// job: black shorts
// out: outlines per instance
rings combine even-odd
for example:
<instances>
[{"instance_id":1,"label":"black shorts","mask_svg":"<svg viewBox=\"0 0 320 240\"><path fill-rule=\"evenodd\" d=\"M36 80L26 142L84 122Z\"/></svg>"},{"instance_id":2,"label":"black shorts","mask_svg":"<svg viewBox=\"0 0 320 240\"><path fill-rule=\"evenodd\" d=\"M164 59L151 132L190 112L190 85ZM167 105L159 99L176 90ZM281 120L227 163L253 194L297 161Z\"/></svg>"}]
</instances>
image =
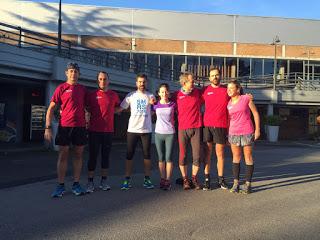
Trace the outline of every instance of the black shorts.
<instances>
[{"instance_id":1,"label":"black shorts","mask_svg":"<svg viewBox=\"0 0 320 240\"><path fill-rule=\"evenodd\" d=\"M86 127L63 127L59 126L58 129L58 131L55 140L55 144L61 146L68 146L71 144L75 146L79 146L86 145L87 143L87 132L85 128Z\"/></svg>"},{"instance_id":2,"label":"black shorts","mask_svg":"<svg viewBox=\"0 0 320 240\"><path fill-rule=\"evenodd\" d=\"M211 142L219 144L226 144L227 140L227 130L226 128L208 127L204 127L203 132L203 141L206 142Z\"/></svg>"},{"instance_id":3,"label":"black shorts","mask_svg":"<svg viewBox=\"0 0 320 240\"><path fill-rule=\"evenodd\" d=\"M132 160L132 159L134 155L136 146L137 146L138 141L141 141L144 159L150 159L151 157L150 151L151 143L151 133L135 133L127 132L127 160Z\"/></svg>"}]
</instances>

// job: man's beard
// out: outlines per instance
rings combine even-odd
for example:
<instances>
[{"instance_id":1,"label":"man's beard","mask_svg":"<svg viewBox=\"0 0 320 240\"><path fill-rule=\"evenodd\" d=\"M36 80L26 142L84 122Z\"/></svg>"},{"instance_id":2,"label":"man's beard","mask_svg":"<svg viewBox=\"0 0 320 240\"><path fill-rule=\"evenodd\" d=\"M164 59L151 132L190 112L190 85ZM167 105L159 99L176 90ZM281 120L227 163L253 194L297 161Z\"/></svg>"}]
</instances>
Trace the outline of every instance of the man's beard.
<instances>
[{"instance_id":1,"label":"man's beard","mask_svg":"<svg viewBox=\"0 0 320 240\"><path fill-rule=\"evenodd\" d=\"M214 79L212 82L213 85L218 86L220 84L220 80Z\"/></svg>"},{"instance_id":2,"label":"man's beard","mask_svg":"<svg viewBox=\"0 0 320 240\"><path fill-rule=\"evenodd\" d=\"M140 91L144 91L145 90L145 86L139 86L138 88Z\"/></svg>"}]
</instances>

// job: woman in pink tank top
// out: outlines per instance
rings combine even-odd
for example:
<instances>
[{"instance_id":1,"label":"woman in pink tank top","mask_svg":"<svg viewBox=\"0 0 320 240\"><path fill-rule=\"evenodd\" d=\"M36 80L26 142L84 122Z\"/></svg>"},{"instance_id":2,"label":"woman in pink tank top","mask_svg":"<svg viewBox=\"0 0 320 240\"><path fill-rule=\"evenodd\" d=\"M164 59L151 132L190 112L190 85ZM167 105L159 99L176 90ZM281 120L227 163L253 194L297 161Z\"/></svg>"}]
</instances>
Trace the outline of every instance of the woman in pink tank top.
<instances>
[{"instance_id":1,"label":"woman in pink tank top","mask_svg":"<svg viewBox=\"0 0 320 240\"><path fill-rule=\"evenodd\" d=\"M258 112L254 103L250 95L241 95L241 87L238 81L232 80L228 85L227 90L228 94L231 98L227 106L228 110L229 118L229 131L228 140L231 145L231 147L233 158L233 170L234 182L233 186L229 191L235 193L241 192L247 194L251 192L251 184L254 167L254 162L252 156L252 143L259 138L260 134L260 120ZM246 182L240 190L239 189L240 162L243 148L243 152L246 166ZM255 126L254 127L251 118L251 113L252 111Z\"/></svg>"}]
</instances>

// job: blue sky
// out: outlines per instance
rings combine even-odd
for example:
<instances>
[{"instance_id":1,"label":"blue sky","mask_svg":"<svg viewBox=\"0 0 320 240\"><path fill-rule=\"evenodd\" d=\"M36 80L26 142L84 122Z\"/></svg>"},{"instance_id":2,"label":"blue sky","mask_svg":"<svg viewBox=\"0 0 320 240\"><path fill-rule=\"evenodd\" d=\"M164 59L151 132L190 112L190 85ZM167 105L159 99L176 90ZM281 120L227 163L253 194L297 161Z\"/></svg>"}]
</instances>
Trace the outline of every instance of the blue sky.
<instances>
[{"instance_id":1,"label":"blue sky","mask_svg":"<svg viewBox=\"0 0 320 240\"><path fill-rule=\"evenodd\" d=\"M93 5L117 7L134 8L148 9L169 10L177 11L200 12L246 15L251 16L271 16L282 17L297 18L316 19L320 20L320 0L249 0L62 0L62 3L67 3L87 5ZM43 1L35 0L30 0L34 2L59 2L59 0L47 0Z\"/></svg>"}]
</instances>

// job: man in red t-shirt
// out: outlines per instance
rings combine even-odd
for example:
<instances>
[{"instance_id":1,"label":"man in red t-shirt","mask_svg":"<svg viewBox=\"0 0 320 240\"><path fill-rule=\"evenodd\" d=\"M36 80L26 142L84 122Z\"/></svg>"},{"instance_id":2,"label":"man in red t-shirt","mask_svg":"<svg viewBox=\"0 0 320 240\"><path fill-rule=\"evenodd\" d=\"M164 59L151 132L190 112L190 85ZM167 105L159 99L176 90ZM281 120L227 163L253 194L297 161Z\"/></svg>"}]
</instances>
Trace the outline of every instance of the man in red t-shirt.
<instances>
[{"instance_id":1,"label":"man in red t-shirt","mask_svg":"<svg viewBox=\"0 0 320 240\"><path fill-rule=\"evenodd\" d=\"M178 131L179 153L179 167L182 175L183 181L183 187L186 191L191 188L190 183L188 179L187 172L187 146L189 142L191 143L193 160L192 171L192 183L197 190L201 189L199 184L197 178L200 162L200 141L202 121L200 108L202 103L201 91L195 88L194 87L194 81L192 73L183 73L180 77L181 90L177 91L174 95L176 101L178 118Z\"/></svg>"},{"instance_id":2,"label":"man in red t-shirt","mask_svg":"<svg viewBox=\"0 0 320 240\"><path fill-rule=\"evenodd\" d=\"M209 80L211 84L203 89L202 97L205 105L204 120L203 141L207 143L207 153L205 167L205 180L203 188L205 190L210 190L210 175L211 159L213 144L215 144L215 150L217 158L218 186L223 189L229 189L224 179L224 148L227 141L228 117L227 106L230 98L227 93L227 87L220 85L220 70L217 68L211 68L210 71Z\"/></svg>"},{"instance_id":3,"label":"man in red t-shirt","mask_svg":"<svg viewBox=\"0 0 320 240\"><path fill-rule=\"evenodd\" d=\"M112 138L114 131L114 116L115 110L119 107L120 101L118 94L108 88L110 82L109 80L109 76L106 72L100 71L97 76L98 89L91 92L87 95L86 103L88 112L90 113L89 132L89 151L87 192L91 193L95 190L93 178L100 147L101 149L101 179L99 188L103 190L110 190L110 187L107 183L107 171L109 167L109 156L112 144Z\"/></svg>"},{"instance_id":4,"label":"man in red t-shirt","mask_svg":"<svg viewBox=\"0 0 320 240\"><path fill-rule=\"evenodd\" d=\"M85 194L85 190L81 187L79 183L82 165L83 152L84 146L87 141L85 125L85 106L86 88L78 82L80 71L79 67L77 63L69 63L65 72L67 79L65 83L59 85L56 89L51 99L46 115L45 140L52 142L52 130L51 125L54 115L54 111L57 106L60 106L60 112L61 118L60 118L58 130L55 141L56 145L59 145L59 154L57 166L58 183L59 183L52 195L52 197L61 197L65 192L64 182L67 169L70 144L74 145L74 150L75 156L73 160L74 180L72 191L77 196Z\"/></svg>"}]
</instances>

